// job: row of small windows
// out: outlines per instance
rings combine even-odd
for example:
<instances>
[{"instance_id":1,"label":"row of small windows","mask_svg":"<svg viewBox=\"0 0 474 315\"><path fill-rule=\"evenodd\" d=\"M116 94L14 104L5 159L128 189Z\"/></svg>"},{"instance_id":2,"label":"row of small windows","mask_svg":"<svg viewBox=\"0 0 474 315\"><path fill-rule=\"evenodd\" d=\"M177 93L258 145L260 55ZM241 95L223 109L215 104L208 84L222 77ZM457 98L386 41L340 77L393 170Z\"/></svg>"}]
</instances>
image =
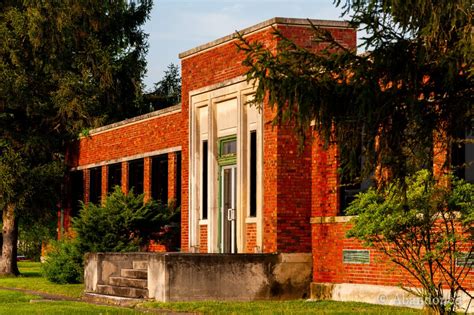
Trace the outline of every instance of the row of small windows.
<instances>
[{"instance_id":1,"label":"row of small windows","mask_svg":"<svg viewBox=\"0 0 474 315\"><path fill-rule=\"evenodd\" d=\"M158 200L165 204L168 203L168 154L163 154L151 158L151 172L150 176L151 184L150 190L151 198ZM144 159L137 159L128 162L128 174L127 178L128 189L133 191L136 194L144 194ZM71 207L73 216L78 213L80 205L80 201L84 201L84 180L83 171L75 171L70 174ZM89 168L89 183L88 187L89 197L89 202L96 204L101 203L102 191L102 167ZM122 186L122 163L116 163L107 165L107 193L112 192L116 186ZM180 206L181 184L181 155L178 151L176 154L176 175L174 181L175 190L177 199L177 206Z\"/></svg>"}]
</instances>

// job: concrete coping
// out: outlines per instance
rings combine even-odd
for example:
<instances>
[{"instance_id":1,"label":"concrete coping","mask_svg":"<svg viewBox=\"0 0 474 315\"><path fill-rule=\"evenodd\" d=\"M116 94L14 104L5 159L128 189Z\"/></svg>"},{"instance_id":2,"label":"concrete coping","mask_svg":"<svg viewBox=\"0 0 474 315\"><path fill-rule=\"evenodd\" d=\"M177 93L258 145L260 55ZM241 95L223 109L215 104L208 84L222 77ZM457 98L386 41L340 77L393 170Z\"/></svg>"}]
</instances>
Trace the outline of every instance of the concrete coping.
<instances>
[{"instance_id":1,"label":"concrete coping","mask_svg":"<svg viewBox=\"0 0 474 315\"><path fill-rule=\"evenodd\" d=\"M351 28L350 24L345 21L329 20L311 19L293 18L275 17L270 19L252 26L243 29L237 32L243 35L247 35L251 33L259 31L264 28L277 24L283 25L306 26L314 25L323 27L344 28ZM234 33L228 35L207 43L183 52L179 54L179 58L183 59L192 55L221 44L234 40L237 35L235 31Z\"/></svg>"},{"instance_id":2,"label":"concrete coping","mask_svg":"<svg viewBox=\"0 0 474 315\"><path fill-rule=\"evenodd\" d=\"M89 130L89 135L97 134L111 129L115 129L129 124L152 118L169 114L175 112L181 111L181 102L180 104L175 105L148 113L138 116L137 116L117 122L100 127ZM83 137L85 136L80 136Z\"/></svg>"}]
</instances>

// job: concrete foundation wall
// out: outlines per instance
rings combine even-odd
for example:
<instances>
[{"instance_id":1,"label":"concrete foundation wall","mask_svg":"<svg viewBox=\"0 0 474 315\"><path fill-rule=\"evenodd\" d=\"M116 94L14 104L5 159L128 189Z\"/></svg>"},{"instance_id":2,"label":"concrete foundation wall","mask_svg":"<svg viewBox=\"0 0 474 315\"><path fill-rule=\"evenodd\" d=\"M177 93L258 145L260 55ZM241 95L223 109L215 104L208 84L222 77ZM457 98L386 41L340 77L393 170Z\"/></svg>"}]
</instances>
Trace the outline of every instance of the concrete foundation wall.
<instances>
[{"instance_id":1,"label":"concrete foundation wall","mask_svg":"<svg viewBox=\"0 0 474 315\"><path fill-rule=\"evenodd\" d=\"M179 253L125 253L121 254L113 253L97 253L87 255L85 267L85 282L86 292L96 292L97 284L108 284L108 277L120 275L120 268L132 269L133 261L148 261L148 297L160 301L233 300L238 301L280 299L293 299L309 297L309 288L312 272L312 261L310 253L283 254L201 254Z\"/></svg>"},{"instance_id":2,"label":"concrete foundation wall","mask_svg":"<svg viewBox=\"0 0 474 315\"><path fill-rule=\"evenodd\" d=\"M399 306L422 309L423 307L423 301L419 298L407 292L400 287L379 285L344 283L317 283L313 282L311 285L311 299L318 300L351 301L385 305ZM469 306L468 313L474 313L474 302L469 303L471 299L461 291L457 302L458 312L465 312ZM446 298L448 298L448 292L446 292Z\"/></svg>"},{"instance_id":3,"label":"concrete foundation wall","mask_svg":"<svg viewBox=\"0 0 474 315\"><path fill-rule=\"evenodd\" d=\"M151 253L88 253L85 258L84 271L85 292L96 292L97 288L97 285L108 284L109 277L120 276L121 269L133 269L133 261L146 261Z\"/></svg>"}]
</instances>

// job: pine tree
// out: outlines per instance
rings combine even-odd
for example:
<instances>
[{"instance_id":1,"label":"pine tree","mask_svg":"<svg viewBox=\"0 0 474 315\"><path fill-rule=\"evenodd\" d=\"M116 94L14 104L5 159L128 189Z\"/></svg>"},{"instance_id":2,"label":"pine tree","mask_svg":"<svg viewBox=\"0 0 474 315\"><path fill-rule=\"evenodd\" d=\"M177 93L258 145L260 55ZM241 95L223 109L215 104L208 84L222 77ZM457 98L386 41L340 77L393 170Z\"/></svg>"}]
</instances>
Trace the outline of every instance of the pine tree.
<instances>
[{"instance_id":1,"label":"pine tree","mask_svg":"<svg viewBox=\"0 0 474 315\"><path fill-rule=\"evenodd\" d=\"M158 82L154 86L154 91L153 91L145 96L145 101L149 104L150 110L157 110L161 109L178 104L181 100L181 78L179 68L178 66L171 63L165 71L164 77Z\"/></svg>"},{"instance_id":2,"label":"pine tree","mask_svg":"<svg viewBox=\"0 0 474 315\"><path fill-rule=\"evenodd\" d=\"M144 57L147 48L146 37L141 27L148 17L152 4L151 0L142 0L137 4L126 1L58 0L32 1L28 0L4 0L0 4L0 105L0 206L3 212L3 245L0 263L0 274L17 274L16 257L18 222L26 211L55 209L64 170L64 153L66 144L77 137L80 132L99 125L132 116L141 112L141 81L146 65Z\"/></svg>"},{"instance_id":3,"label":"pine tree","mask_svg":"<svg viewBox=\"0 0 474 315\"><path fill-rule=\"evenodd\" d=\"M268 95L270 104L277 109L276 122L287 121L293 123L303 141L309 129L315 129L327 142L334 136L341 150L343 172L350 173L361 163L357 150L362 150L365 175L373 174L376 166L388 170L394 178L402 178L432 164L433 156L433 135L438 134L453 142L473 126L473 63L472 0L439 1L427 0L414 1L394 0L343 1L335 0L337 6L343 5L345 16L350 18L350 25L366 33L359 46L368 50L366 54L359 54L340 45L329 32L314 26L315 40L327 44L327 48L316 54L293 43L276 30L275 35L280 39L278 53L274 54L259 43L249 43L242 37L240 47L248 55L244 63L249 67L248 80L257 80L257 93L255 101L260 102Z\"/></svg>"}]
</instances>

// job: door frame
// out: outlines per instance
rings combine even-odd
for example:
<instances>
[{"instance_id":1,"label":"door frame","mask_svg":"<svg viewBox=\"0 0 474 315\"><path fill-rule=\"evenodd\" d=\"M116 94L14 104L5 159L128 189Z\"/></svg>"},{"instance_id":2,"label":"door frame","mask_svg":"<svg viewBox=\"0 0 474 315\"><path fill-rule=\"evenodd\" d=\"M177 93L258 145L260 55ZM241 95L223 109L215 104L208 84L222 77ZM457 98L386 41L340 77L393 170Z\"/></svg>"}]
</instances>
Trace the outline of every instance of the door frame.
<instances>
[{"instance_id":1,"label":"door frame","mask_svg":"<svg viewBox=\"0 0 474 315\"><path fill-rule=\"evenodd\" d=\"M223 253L223 219L224 219L222 214L223 210L222 190L223 180L222 176L224 167L225 168L235 167L235 185L238 185L238 180L237 157L237 153L227 154L223 154L223 145L228 142L236 141L236 150L238 150L237 145L237 135L230 135L218 139L218 183L218 240L217 238L218 243L219 253ZM235 225L235 251L238 252L237 240L238 236L238 222L237 220L238 216L237 201L237 197L238 189L236 189L235 203L235 218L236 216Z\"/></svg>"}]
</instances>

